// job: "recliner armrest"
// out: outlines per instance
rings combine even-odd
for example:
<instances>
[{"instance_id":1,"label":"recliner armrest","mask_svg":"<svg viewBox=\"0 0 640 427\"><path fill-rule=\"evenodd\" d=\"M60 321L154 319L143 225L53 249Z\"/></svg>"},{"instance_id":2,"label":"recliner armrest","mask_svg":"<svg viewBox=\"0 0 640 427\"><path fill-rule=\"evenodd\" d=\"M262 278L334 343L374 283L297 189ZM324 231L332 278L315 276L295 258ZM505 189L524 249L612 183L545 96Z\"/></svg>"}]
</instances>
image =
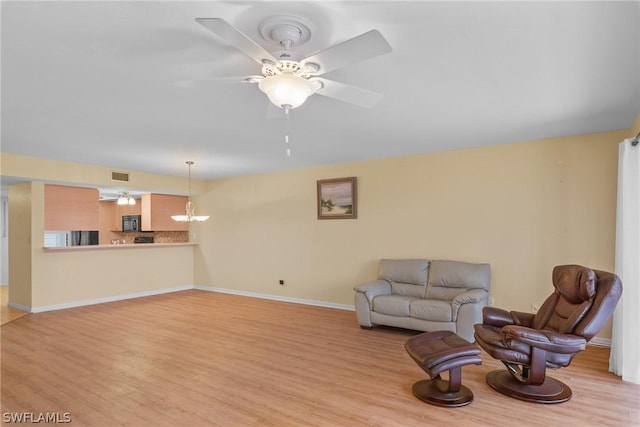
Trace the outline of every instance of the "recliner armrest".
<instances>
[{"instance_id":1,"label":"recliner armrest","mask_svg":"<svg viewBox=\"0 0 640 427\"><path fill-rule=\"evenodd\" d=\"M483 308L483 324L491 326L502 327L508 325L512 325L514 321L510 313L504 309L488 306Z\"/></svg>"},{"instance_id":2,"label":"recliner armrest","mask_svg":"<svg viewBox=\"0 0 640 427\"><path fill-rule=\"evenodd\" d=\"M386 280L381 279L356 286L353 289L357 292L364 293L371 306L374 297L381 295L391 295L391 284Z\"/></svg>"},{"instance_id":3,"label":"recliner armrest","mask_svg":"<svg viewBox=\"0 0 640 427\"><path fill-rule=\"evenodd\" d=\"M515 311L507 311L503 309L495 307L483 307L483 324L491 326L500 327L511 325L524 326L529 327L532 323L534 315L530 313L519 312Z\"/></svg>"},{"instance_id":4,"label":"recliner armrest","mask_svg":"<svg viewBox=\"0 0 640 427\"><path fill-rule=\"evenodd\" d=\"M520 326L531 327L533 320L535 316L534 314L525 312L511 311L510 314L514 320L513 324Z\"/></svg>"},{"instance_id":5,"label":"recliner armrest","mask_svg":"<svg viewBox=\"0 0 640 427\"><path fill-rule=\"evenodd\" d=\"M587 342L585 338L571 334L562 334L554 331L533 329L522 326L509 325L502 328L501 334L505 340L513 340L550 352L562 354L571 354L585 350Z\"/></svg>"}]
</instances>

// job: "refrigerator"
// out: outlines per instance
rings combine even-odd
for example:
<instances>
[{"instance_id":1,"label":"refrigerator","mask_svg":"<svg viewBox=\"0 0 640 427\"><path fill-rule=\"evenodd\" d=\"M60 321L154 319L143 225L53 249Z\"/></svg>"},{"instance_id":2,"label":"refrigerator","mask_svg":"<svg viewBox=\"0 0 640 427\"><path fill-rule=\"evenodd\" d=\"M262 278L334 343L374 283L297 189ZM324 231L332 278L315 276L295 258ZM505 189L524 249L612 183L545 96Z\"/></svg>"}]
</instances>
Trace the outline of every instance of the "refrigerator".
<instances>
[{"instance_id":1,"label":"refrigerator","mask_svg":"<svg viewBox=\"0 0 640 427\"><path fill-rule=\"evenodd\" d=\"M69 240L68 245L71 246L98 245L99 243L99 231L69 231Z\"/></svg>"}]
</instances>

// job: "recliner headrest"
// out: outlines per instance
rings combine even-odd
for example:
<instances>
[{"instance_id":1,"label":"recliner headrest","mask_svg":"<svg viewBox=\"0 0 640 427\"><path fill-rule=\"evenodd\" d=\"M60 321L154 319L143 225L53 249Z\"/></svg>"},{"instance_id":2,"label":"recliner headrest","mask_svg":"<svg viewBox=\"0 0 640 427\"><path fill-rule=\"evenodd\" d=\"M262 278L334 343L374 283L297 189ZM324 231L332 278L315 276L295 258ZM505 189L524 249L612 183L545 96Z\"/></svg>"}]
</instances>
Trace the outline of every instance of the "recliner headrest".
<instances>
[{"instance_id":1,"label":"recliner headrest","mask_svg":"<svg viewBox=\"0 0 640 427\"><path fill-rule=\"evenodd\" d=\"M594 297L596 292L596 276L594 271L585 267L577 265L563 265L554 267L552 278L554 286L561 295L571 304L579 304Z\"/></svg>"}]
</instances>

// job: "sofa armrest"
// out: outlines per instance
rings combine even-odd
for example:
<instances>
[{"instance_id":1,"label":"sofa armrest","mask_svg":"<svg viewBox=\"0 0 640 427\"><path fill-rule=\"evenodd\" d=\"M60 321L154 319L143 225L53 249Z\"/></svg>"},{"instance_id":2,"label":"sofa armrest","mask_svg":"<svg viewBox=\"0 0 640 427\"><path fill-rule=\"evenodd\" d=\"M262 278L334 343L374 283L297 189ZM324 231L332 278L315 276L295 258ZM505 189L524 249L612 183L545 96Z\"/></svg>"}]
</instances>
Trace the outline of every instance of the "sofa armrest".
<instances>
[{"instance_id":1,"label":"sofa armrest","mask_svg":"<svg viewBox=\"0 0 640 427\"><path fill-rule=\"evenodd\" d=\"M381 295L391 295L391 284L386 280L375 280L377 281L370 282L353 287L356 292L363 293L366 297L369 303L370 309L372 306L372 302L375 297Z\"/></svg>"},{"instance_id":2,"label":"sofa armrest","mask_svg":"<svg viewBox=\"0 0 640 427\"><path fill-rule=\"evenodd\" d=\"M459 308L463 304L475 303L473 304L481 303L484 299L485 305L488 300L489 293L483 289L471 289L467 291L457 295L451 302L452 308L452 313L454 314L454 318L456 318L455 314L456 314Z\"/></svg>"}]
</instances>

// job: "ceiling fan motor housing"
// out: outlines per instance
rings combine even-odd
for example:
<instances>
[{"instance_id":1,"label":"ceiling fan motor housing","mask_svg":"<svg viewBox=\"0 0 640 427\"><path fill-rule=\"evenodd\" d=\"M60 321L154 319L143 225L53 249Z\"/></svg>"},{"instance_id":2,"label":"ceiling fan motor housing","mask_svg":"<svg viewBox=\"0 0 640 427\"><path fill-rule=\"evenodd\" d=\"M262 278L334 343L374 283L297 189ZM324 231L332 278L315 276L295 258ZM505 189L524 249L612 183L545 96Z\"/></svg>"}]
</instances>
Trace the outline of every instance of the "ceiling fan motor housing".
<instances>
[{"instance_id":1,"label":"ceiling fan motor housing","mask_svg":"<svg viewBox=\"0 0 640 427\"><path fill-rule=\"evenodd\" d=\"M310 22L301 17L289 15L277 15L264 19L259 26L259 31L265 41L283 48L287 51L293 47L301 45L305 43L310 39L312 26Z\"/></svg>"}]
</instances>

